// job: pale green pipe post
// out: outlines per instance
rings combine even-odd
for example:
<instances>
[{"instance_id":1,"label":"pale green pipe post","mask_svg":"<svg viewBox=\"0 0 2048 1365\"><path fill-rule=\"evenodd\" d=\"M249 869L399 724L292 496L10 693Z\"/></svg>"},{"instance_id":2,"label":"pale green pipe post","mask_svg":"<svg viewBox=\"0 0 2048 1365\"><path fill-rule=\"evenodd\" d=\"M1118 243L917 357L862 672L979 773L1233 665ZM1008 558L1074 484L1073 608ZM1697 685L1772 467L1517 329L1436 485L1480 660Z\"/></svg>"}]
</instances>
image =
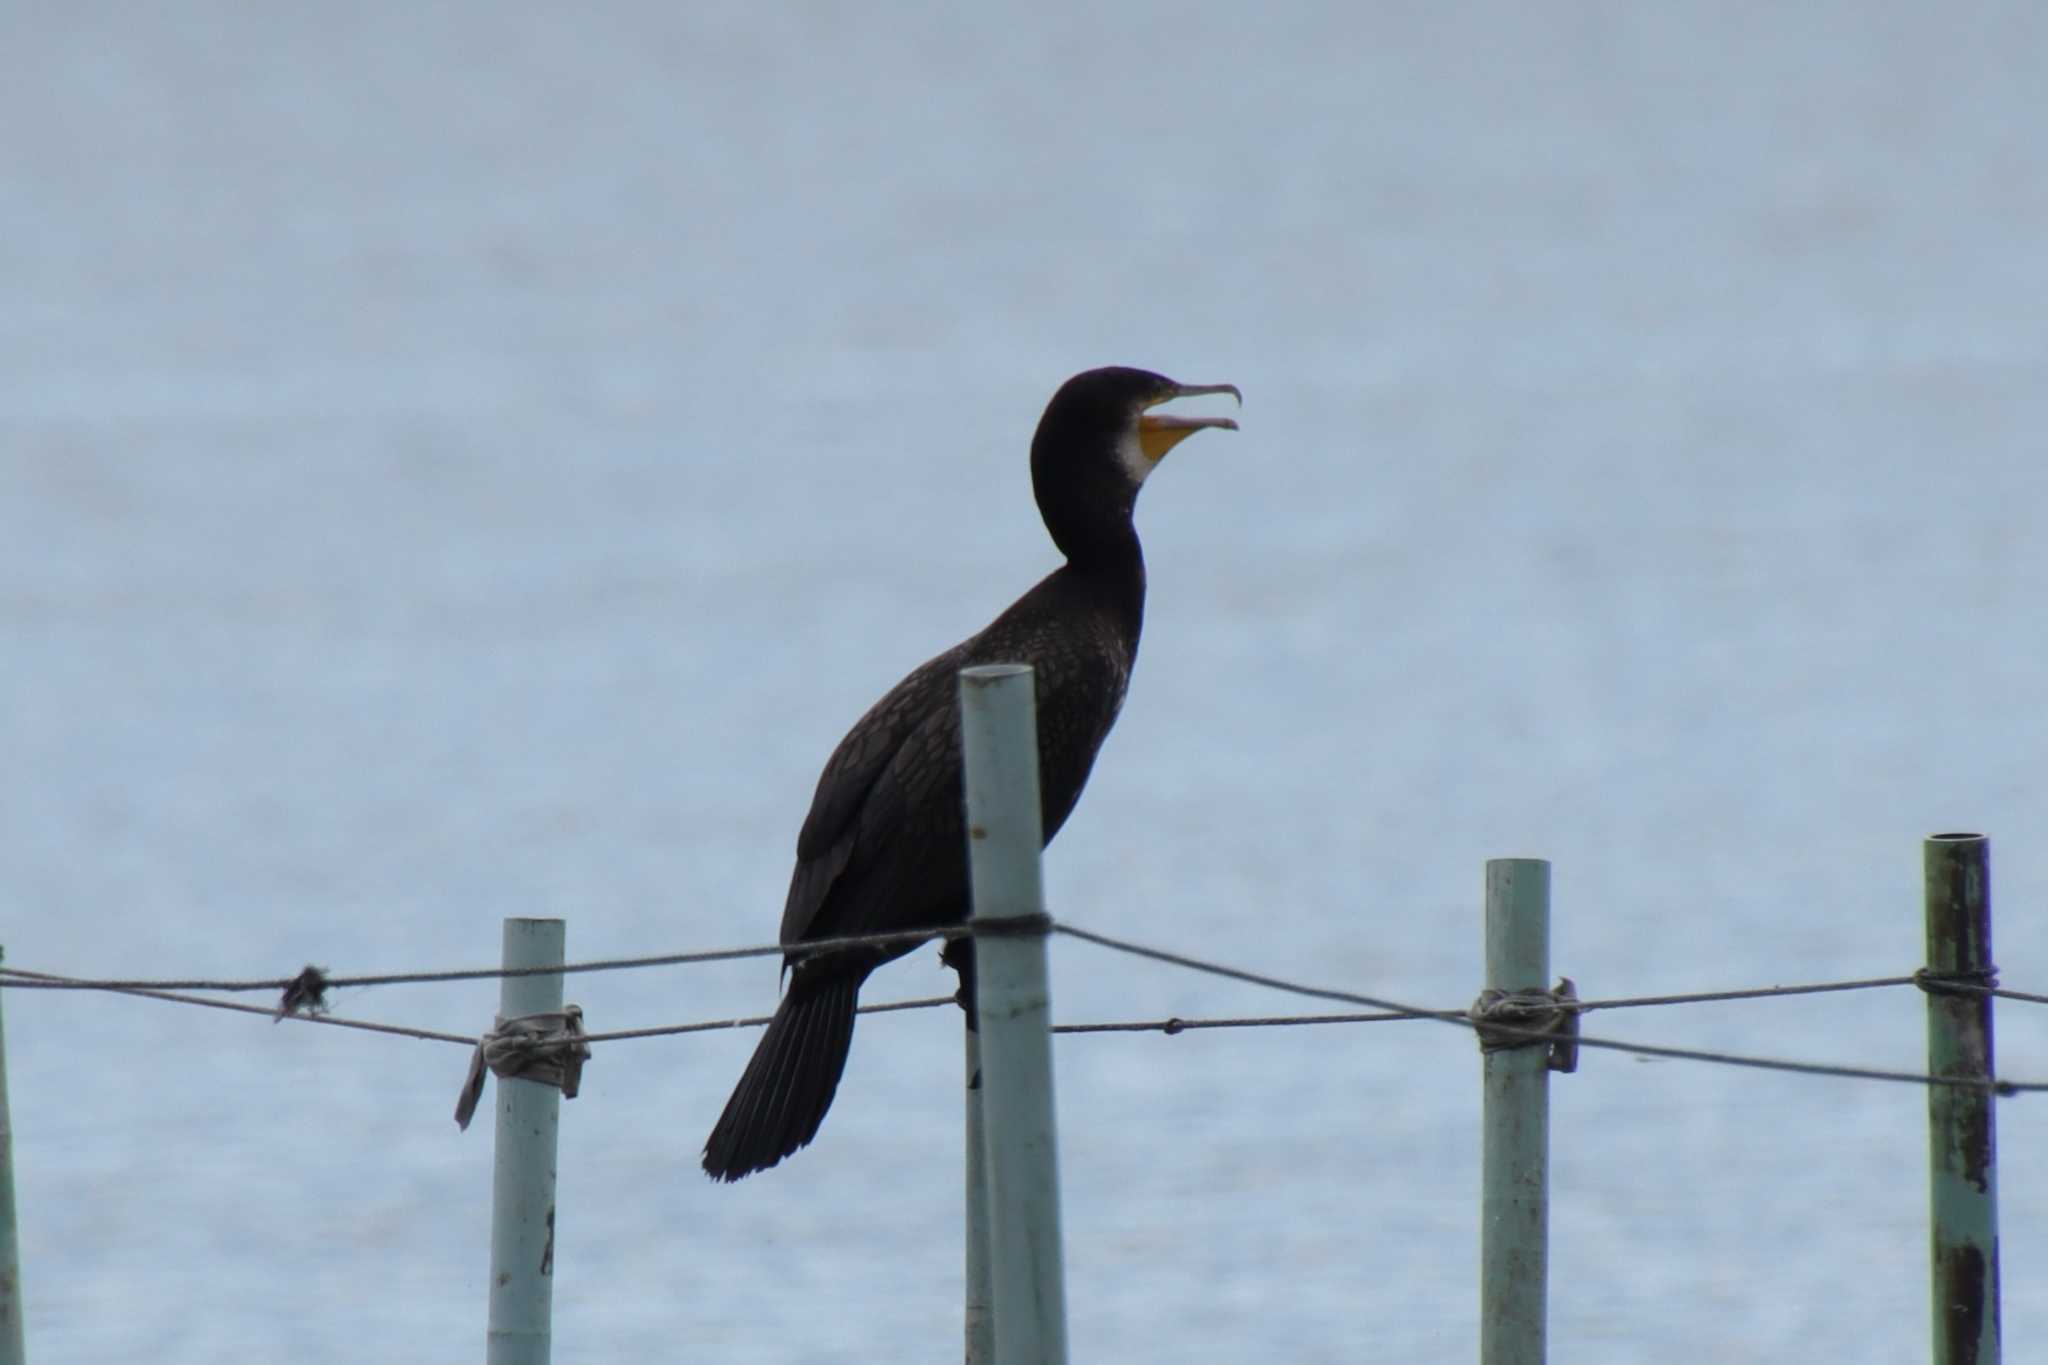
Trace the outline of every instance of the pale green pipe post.
<instances>
[{"instance_id":1,"label":"pale green pipe post","mask_svg":"<svg viewBox=\"0 0 2048 1365\"><path fill-rule=\"evenodd\" d=\"M0 1023L0 1365L22 1365L26 1361L12 1153L12 1132L6 1080L4 1023ZM0 948L0 961L4 961L4 948Z\"/></svg>"},{"instance_id":2,"label":"pale green pipe post","mask_svg":"<svg viewBox=\"0 0 2048 1365\"><path fill-rule=\"evenodd\" d=\"M555 1240L555 1204L560 1095L557 1087L519 1078L498 1079L494 1161L491 1266L487 1352L487 1365L547 1365L551 1354L552 1277ZM506 918L503 924L503 966L509 969L561 966L564 961L565 925L560 919ZM499 1015L507 1020L561 1010L564 978L557 972L502 977Z\"/></svg>"},{"instance_id":3,"label":"pale green pipe post","mask_svg":"<svg viewBox=\"0 0 2048 1365\"><path fill-rule=\"evenodd\" d=\"M995 1342L997 1365L1066 1365L1067 1349L1045 932L982 932L975 937L978 1014L981 1042ZM1033 672L1023 665L1001 664L963 669L960 679L966 805L974 924L991 928L1007 920L1043 918L1041 817Z\"/></svg>"},{"instance_id":4,"label":"pale green pipe post","mask_svg":"<svg viewBox=\"0 0 2048 1365\"><path fill-rule=\"evenodd\" d=\"M1480 1359L1483 1365L1542 1365L1546 1353L1548 1099L1548 1049L1540 1046L1503 1047L1483 1053L1483 1158ZM1485 967L1487 989L1506 992L1549 989L1549 862L1540 859L1500 858L1486 864Z\"/></svg>"},{"instance_id":5,"label":"pale green pipe post","mask_svg":"<svg viewBox=\"0 0 2048 1365\"><path fill-rule=\"evenodd\" d=\"M964 1316L966 1365L994 1365L994 1350L988 1202L985 1151L986 1145L979 1034L970 1022L963 1028L965 1067L965 1284Z\"/></svg>"},{"instance_id":6,"label":"pale green pipe post","mask_svg":"<svg viewBox=\"0 0 2048 1365\"><path fill-rule=\"evenodd\" d=\"M1995 1365L2001 1358L2000 1288L1996 1161L1996 1101L1988 1086L1994 1076L1993 997L1983 992L1941 990L1942 977L1988 986L1993 982L1988 839L1973 833L1931 835L1923 844L1929 1074L1984 1083L1980 1086L1929 1086L1933 1333L1935 1365Z\"/></svg>"}]
</instances>

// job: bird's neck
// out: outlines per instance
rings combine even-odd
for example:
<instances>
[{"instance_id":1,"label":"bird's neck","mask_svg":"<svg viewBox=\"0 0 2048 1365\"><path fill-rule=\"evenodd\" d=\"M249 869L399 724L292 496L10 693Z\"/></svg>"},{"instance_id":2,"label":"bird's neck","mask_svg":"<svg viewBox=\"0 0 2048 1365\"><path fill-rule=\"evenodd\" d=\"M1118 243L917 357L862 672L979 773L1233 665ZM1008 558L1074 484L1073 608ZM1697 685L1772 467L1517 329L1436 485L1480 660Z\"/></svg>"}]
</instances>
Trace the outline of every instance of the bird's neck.
<instances>
[{"instance_id":1,"label":"bird's neck","mask_svg":"<svg viewBox=\"0 0 2048 1365\"><path fill-rule=\"evenodd\" d=\"M1146 590L1146 574L1142 551L1134 526L1125 520L1115 534L1091 536L1085 543L1063 547L1069 556L1063 574L1113 614L1134 646L1141 631Z\"/></svg>"}]
</instances>

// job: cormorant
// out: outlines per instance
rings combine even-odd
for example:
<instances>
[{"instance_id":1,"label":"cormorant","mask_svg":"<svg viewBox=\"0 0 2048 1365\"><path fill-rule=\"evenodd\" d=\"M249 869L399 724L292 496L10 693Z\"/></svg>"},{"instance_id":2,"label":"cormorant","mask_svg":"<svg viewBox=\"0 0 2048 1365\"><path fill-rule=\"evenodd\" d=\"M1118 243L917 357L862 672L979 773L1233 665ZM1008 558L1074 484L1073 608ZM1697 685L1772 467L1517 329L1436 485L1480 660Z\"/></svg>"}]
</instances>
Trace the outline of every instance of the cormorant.
<instances>
[{"instance_id":1,"label":"cormorant","mask_svg":"<svg viewBox=\"0 0 2048 1365\"><path fill-rule=\"evenodd\" d=\"M779 932L785 948L816 939L954 925L970 916L956 674L964 665L1018 661L1034 666L1044 838L1049 842L1071 813L1121 705L1139 642L1146 580L1132 509L1141 484L1170 448L1203 427L1237 428L1230 418L1157 415L1148 410L1171 399L1219 392L1242 398L1232 385L1184 385L1140 369L1111 367L1074 375L1049 400L1031 445L1034 495L1047 530L1066 560L977 634L918 667L856 722L825 765L803 828ZM703 1167L715 1179L733 1181L771 1166L813 1140L834 1095L848 1055L860 986L873 969L915 947L907 944L786 956L787 991L704 1148ZM944 958L960 972L962 1003L973 1020L972 943L953 939Z\"/></svg>"}]
</instances>

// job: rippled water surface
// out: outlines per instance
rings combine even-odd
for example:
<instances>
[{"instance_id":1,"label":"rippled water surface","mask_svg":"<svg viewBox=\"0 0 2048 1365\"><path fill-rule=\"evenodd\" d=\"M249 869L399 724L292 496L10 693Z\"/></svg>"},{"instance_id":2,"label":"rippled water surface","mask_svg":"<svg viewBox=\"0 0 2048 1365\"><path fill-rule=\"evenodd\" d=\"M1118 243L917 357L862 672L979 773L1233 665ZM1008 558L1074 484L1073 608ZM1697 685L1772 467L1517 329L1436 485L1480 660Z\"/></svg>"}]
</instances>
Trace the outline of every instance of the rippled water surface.
<instances>
[{"instance_id":1,"label":"rippled water surface","mask_svg":"<svg viewBox=\"0 0 2048 1365\"><path fill-rule=\"evenodd\" d=\"M1555 860L1554 962L1592 996L1896 974L1920 962L1919 839L1955 827L1992 834L2004 979L2048 990L2043 612L2048 190L2037 86L2048 30L2036 8L1826 5L1770 14L1695 5L944 10L861 18L816 6L44 7L16 33L0 95L0 935L15 966L98 975L255 975L489 964L503 915L562 915L575 956L653 952L769 939L816 768L846 725L904 669L981 624L1054 561L1029 502L1024 445L1046 395L1071 371L1117 361L1244 388L1243 432L1184 445L1147 488L1148 636L1124 719L1047 871L1055 911L1077 923L1301 979L1448 1007L1477 992L1483 860L1522 853ZM122 999L14 993L5 999L31 1350L58 1361L474 1359L485 1310L490 1134L450 1124L461 1050ZM1058 1043L1072 1337L1077 1361L1460 1360L1476 1349L1478 1059L1453 1029L1383 1027L1072 1038ZM960 1350L958 1024L940 1011L868 1019L820 1144L769 1176L715 1189L693 1158L751 1043L739 1033L605 1047L564 1119L557 1260L557 1360L948 1361ZM1924 1360L1927 1314L1923 1093L1600 1053L1555 1086L1552 1338L1560 1359ZM1599 1017L1611 1036L1911 1069L1924 1063L1919 996L1897 992ZM1293 1010L1295 1001L1057 943L1056 1010L1071 1021ZM2007 1342L2048 1339L2048 1146L2028 1100L2003 1106ZM578 978L571 992L603 1030L765 1011L775 971L747 963ZM490 1020L493 984L345 993L340 1012L473 1034ZM2020 1004L2001 1009L2002 1070L2048 1080L2048 1028ZM876 978L872 1000L951 989L926 952Z\"/></svg>"}]
</instances>

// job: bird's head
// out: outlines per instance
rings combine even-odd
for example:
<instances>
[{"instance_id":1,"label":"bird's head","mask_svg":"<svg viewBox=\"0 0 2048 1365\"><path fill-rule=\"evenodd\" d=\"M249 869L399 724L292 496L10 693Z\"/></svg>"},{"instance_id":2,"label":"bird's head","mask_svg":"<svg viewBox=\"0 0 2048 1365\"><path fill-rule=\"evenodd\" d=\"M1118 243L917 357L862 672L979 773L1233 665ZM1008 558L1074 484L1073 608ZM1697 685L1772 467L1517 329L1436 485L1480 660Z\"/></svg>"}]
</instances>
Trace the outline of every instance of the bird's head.
<instances>
[{"instance_id":1,"label":"bird's head","mask_svg":"<svg viewBox=\"0 0 2048 1365\"><path fill-rule=\"evenodd\" d=\"M1085 527L1127 523L1139 488L1168 451L1192 434L1206 428L1237 430L1237 422L1230 417L1163 414L1153 410L1174 399L1225 393L1242 402L1240 391L1230 384L1187 385L1135 367L1108 367L1083 372L1065 382L1048 402L1032 444L1032 469L1035 493L1055 541L1072 557Z\"/></svg>"}]
</instances>

